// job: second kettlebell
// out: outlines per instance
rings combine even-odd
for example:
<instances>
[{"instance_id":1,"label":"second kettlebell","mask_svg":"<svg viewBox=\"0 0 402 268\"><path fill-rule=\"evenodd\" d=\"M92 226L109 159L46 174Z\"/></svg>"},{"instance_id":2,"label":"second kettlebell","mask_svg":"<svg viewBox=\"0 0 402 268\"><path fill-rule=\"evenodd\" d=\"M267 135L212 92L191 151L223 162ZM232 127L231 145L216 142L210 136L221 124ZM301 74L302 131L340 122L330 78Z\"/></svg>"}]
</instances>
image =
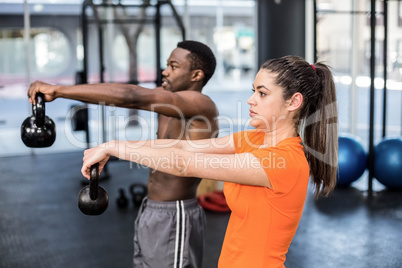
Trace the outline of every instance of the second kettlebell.
<instances>
[{"instance_id":1,"label":"second kettlebell","mask_svg":"<svg viewBox=\"0 0 402 268\"><path fill-rule=\"evenodd\" d=\"M89 185L82 188L79 194L78 199L78 207L84 214L89 215L99 215L106 211L108 206L108 202L109 198L107 193L104 188L98 186L99 172L99 165L98 163L90 167L90 180Z\"/></svg>"},{"instance_id":2,"label":"second kettlebell","mask_svg":"<svg viewBox=\"0 0 402 268\"><path fill-rule=\"evenodd\" d=\"M54 142L56 138L56 133L55 124L52 119L45 115L45 106L44 95L41 93L37 93L35 97L36 103L32 107L32 116L25 119L21 126L21 138L24 144L28 147L37 148L50 147Z\"/></svg>"}]
</instances>

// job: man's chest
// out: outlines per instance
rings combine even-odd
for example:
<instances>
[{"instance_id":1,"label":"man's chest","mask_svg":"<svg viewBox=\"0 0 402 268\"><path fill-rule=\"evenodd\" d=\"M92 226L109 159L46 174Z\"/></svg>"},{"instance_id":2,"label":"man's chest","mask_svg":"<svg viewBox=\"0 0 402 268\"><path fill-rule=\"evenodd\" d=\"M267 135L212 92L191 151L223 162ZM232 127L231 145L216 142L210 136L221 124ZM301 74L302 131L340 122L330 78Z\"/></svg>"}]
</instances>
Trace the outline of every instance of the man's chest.
<instances>
[{"instance_id":1,"label":"man's chest","mask_svg":"<svg viewBox=\"0 0 402 268\"><path fill-rule=\"evenodd\" d=\"M159 114L158 119L158 123L157 138L160 139L183 139L186 133L186 121L182 119L163 116Z\"/></svg>"}]
</instances>

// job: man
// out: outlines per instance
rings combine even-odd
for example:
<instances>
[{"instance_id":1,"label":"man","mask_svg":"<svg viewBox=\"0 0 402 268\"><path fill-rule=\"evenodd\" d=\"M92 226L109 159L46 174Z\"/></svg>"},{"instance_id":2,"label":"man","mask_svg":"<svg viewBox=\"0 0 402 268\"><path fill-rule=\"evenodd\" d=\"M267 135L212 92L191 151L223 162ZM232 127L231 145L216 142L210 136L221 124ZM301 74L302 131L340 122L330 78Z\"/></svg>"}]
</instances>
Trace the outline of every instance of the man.
<instances>
[{"instance_id":1,"label":"man","mask_svg":"<svg viewBox=\"0 0 402 268\"><path fill-rule=\"evenodd\" d=\"M167 62L167 67L163 72L162 86L152 90L135 85L123 84L102 84L66 86L51 85L38 81L31 84L28 93L29 101L34 104L36 92L42 92L48 102L52 101L57 98L67 98L95 104L102 103L108 105L152 111L158 113L158 124L157 139L186 139L195 140L216 137L218 133L218 124L216 120L218 111L213 101L207 96L201 93L202 89L214 73L216 61L212 51L204 44L194 41L184 41L178 43L177 47L173 50ZM205 216L203 210L198 206L196 198L197 187L202 179L196 178L189 180L156 171L150 170L148 186L148 196L144 200L139 210L135 224L134 247L134 267L201 267L204 242L204 234Z\"/></svg>"}]
</instances>

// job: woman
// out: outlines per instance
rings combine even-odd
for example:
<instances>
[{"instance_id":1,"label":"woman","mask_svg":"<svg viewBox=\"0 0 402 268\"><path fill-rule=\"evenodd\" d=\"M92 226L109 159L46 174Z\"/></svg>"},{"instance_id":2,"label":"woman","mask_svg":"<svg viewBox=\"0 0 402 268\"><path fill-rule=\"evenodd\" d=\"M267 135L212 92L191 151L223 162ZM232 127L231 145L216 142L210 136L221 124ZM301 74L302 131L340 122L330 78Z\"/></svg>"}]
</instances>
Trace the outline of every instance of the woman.
<instances>
[{"instance_id":1,"label":"woman","mask_svg":"<svg viewBox=\"0 0 402 268\"><path fill-rule=\"evenodd\" d=\"M160 171L183 177L200 177L215 180L224 181L224 191L227 202L232 211L225 236L219 261L219 267L284 267L287 252L298 226L303 210L309 178L314 182L316 196L329 194L336 184L337 148L337 113L335 88L331 72L325 64L319 63L311 65L301 58L294 56L288 56L270 60L263 64L255 78L252 95L247 102L250 106L250 124L254 130L240 132L220 138L194 141L157 140L153 141L112 141L85 151L82 174L89 179L91 165L100 162L100 171L111 155L135 162Z\"/></svg>"}]
</instances>

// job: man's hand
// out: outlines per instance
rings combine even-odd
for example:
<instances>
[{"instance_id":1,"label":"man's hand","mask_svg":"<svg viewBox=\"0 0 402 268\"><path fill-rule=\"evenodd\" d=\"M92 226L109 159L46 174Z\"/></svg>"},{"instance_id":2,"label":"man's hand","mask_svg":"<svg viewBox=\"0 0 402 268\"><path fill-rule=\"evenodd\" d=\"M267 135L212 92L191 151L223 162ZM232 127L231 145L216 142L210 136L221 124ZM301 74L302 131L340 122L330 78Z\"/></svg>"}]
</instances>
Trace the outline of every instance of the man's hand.
<instances>
[{"instance_id":1,"label":"man's hand","mask_svg":"<svg viewBox=\"0 0 402 268\"><path fill-rule=\"evenodd\" d=\"M29 89L28 92L28 96L30 103L35 104L35 98L36 94L40 92L44 94L45 102L49 102L53 101L56 97L56 90L58 86L52 85L39 81L35 81L35 82L31 84Z\"/></svg>"}]
</instances>

